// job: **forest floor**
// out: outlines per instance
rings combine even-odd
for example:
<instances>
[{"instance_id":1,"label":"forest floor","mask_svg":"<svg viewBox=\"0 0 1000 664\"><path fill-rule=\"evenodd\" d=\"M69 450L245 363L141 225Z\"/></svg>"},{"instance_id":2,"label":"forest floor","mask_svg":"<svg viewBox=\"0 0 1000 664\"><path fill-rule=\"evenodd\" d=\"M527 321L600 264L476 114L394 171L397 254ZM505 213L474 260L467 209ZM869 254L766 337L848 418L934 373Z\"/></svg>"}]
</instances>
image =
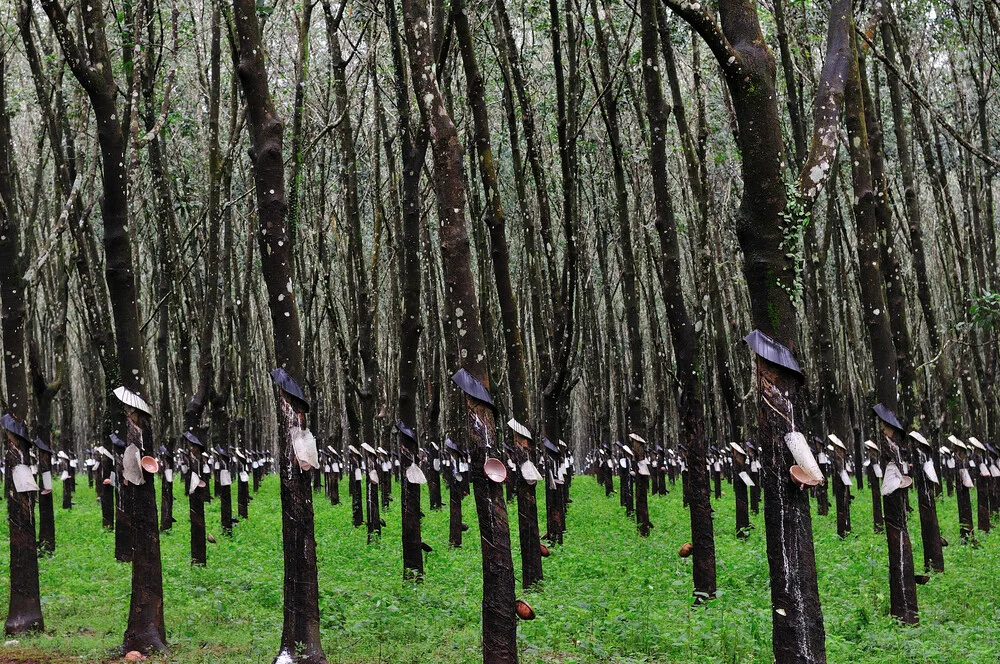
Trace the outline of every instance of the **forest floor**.
<instances>
[{"instance_id":1,"label":"forest floor","mask_svg":"<svg viewBox=\"0 0 1000 664\"><path fill-rule=\"evenodd\" d=\"M614 497L607 500L591 476L574 479L565 543L544 560L544 590L523 596L534 606L538 618L518 624L522 663L771 662L769 592L762 514L751 516L756 529L745 543L733 537L734 505L729 486L715 506L719 598L705 606L692 608L690 559L679 559L677 550L690 536L679 483L667 497L650 497L653 535L642 540ZM352 529L344 482L345 501L334 508L318 493L315 500L324 649L331 664L392 663L466 664L479 661L481 563L473 500L464 503L469 528L462 549L448 549L447 511L426 511L424 539L435 548L427 557L423 584L402 582L398 501L387 511L383 542L367 545L365 528ZM872 534L870 496L867 486L853 503L854 534L845 541L838 540L834 515L813 518L829 662L1000 662L1000 596L997 592L1000 534L981 536L979 548L959 545L955 498L938 501L943 533L952 544L945 549L946 571L919 588L920 627L899 627L888 615L886 539ZM180 520L162 540L167 633L172 653L150 660L183 664L270 663L278 649L282 615L279 485L277 476L270 476L250 506L250 519L236 525L232 539L220 536L217 499L207 506L209 529L219 541L209 547L207 568L190 567L186 499L179 494L175 503ZM105 662L122 639L129 597L129 568L113 558L113 535L101 530L99 505L83 481L73 511L56 510L57 552L39 564L46 633L0 646L0 662ZM915 560L922 560L916 513L910 520ZM5 518L0 526L0 562L9 560ZM9 579L6 568L0 568L0 596L6 604ZM514 527L515 571L520 574ZM516 523L515 507L510 504L511 523Z\"/></svg>"}]
</instances>

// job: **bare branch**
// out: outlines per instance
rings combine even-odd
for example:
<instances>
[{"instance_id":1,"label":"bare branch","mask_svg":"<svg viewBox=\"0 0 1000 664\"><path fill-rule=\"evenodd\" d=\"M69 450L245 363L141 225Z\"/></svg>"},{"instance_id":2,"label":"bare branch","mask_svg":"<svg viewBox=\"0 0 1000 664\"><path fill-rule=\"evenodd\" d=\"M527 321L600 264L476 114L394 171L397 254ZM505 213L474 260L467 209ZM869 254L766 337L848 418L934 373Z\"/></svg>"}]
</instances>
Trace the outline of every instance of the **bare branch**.
<instances>
[{"instance_id":1,"label":"bare branch","mask_svg":"<svg viewBox=\"0 0 1000 664\"><path fill-rule=\"evenodd\" d=\"M978 159L1000 173L1000 162L974 146L950 123L944 117L919 91L912 81L900 71L896 64L887 59L884 55L876 49L874 44L863 31L857 30L859 35L868 45L872 54L885 65L892 75L896 77L908 90L916 101L927 110L935 121L961 146Z\"/></svg>"},{"instance_id":2,"label":"bare branch","mask_svg":"<svg viewBox=\"0 0 1000 664\"><path fill-rule=\"evenodd\" d=\"M721 27L711 13L700 2L683 0L662 0L665 5L684 20L701 36L715 56L720 66L727 77L734 77L739 75L742 68L741 57L726 37Z\"/></svg>"}]
</instances>

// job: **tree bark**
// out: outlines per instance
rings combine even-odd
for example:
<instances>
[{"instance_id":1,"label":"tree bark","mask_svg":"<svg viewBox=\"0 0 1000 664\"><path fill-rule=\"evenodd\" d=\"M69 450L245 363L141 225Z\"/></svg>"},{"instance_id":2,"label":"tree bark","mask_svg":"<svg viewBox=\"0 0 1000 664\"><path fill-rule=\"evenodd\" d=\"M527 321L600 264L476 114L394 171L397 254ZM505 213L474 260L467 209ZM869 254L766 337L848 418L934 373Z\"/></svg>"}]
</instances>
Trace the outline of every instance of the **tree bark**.
<instances>
[{"instance_id":1,"label":"tree bark","mask_svg":"<svg viewBox=\"0 0 1000 664\"><path fill-rule=\"evenodd\" d=\"M485 220L489 229L493 275L500 307L507 362L507 375L511 398L511 413L518 422L526 423L530 421L527 375L516 296L512 284L505 212L501 200L498 176L492 148L485 90L485 82L477 61L468 11L462 0L451 3L456 34L463 61L474 125L474 136L477 149L479 171L486 201ZM515 480L518 503L518 512L523 588L529 588L542 580L543 576L535 490L535 485L527 482L518 469ZM536 461L535 447L531 438L515 436L515 462L519 470L524 461Z\"/></svg>"},{"instance_id":2,"label":"tree bark","mask_svg":"<svg viewBox=\"0 0 1000 664\"><path fill-rule=\"evenodd\" d=\"M117 354L118 374L124 387L135 394L144 395L143 367L138 300L129 227L128 176L126 169L125 138L122 124L129 115L117 107L118 90L106 37L103 3L98 0L81 7L87 51L81 49L70 27L63 7L55 0L45 0L42 5L49 18L70 68L87 93L95 114L103 175L101 207L104 231L105 278L112 310ZM151 475L144 473L146 481L140 485L126 488L126 495L131 508L132 564L131 603L123 645L123 651L166 651L161 563L155 491ZM143 421L137 434L130 429L136 425L129 420L127 436L146 454L156 454L156 448L148 421ZM114 424L120 427L124 424L119 418Z\"/></svg>"},{"instance_id":3,"label":"tree bark","mask_svg":"<svg viewBox=\"0 0 1000 664\"><path fill-rule=\"evenodd\" d=\"M420 383L418 374L419 344L423 328L421 312L421 277L420 254L421 217L419 185L429 137L420 124L415 137L410 115L410 105L395 3L387 0L385 7L395 73L395 88L402 159L402 195L400 277L400 294L402 307L399 329L399 348L397 414L400 423L411 431L418 432L418 400ZM420 485L409 481L405 471L410 465L419 463L419 434L413 439L400 428L399 432L402 537L403 577L421 579L424 572L421 527Z\"/></svg>"},{"instance_id":4,"label":"tree bark","mask_svg":"<svg viewBox=\"0 0 1000 664\"><path fill-rule=\"evenodd\" d=\"M28 388L25 369L25 322L24 275L21 257L20 236L14 193L11 149L13 145L7 103L6 72L7 67L5 53L0 50L0 304L2 311L0 322L3 340L7 411L23 425L29 406ZM29 463L30 442L7 431L5 435L5 477L4 492L6 496L9 534L9 552L10 596L4 634L11 636L45 630L41 611L35 524L31 492L16 492L12 477L15 466Z\"/></svg>"},{"instance_id":5,"label":"tree bark","mask_svg":"<svg viewBox=\"0 0 1000 664\"><path fill-rule=\"evenodd\" d=\"M689 507L694 563L693 568L695 597L700 601L714 598L716 590L716 559L708 476L706 470L707 440L705 436L699 342L684 301L677 230L672 201L667 187L666 120L660 76L656 0L640 0L644 89L647 103L646 113L651 132L649 157L653 187L656 231L659 239L661 283L677 368L676 375L679 382L677 407L681 425L680 437L685 449L689 473L686 487Z\"/></svg>"},{"instance_id":6,"label":"tree bark","mask_svg":"<svg viewBox=\"0 0 1000 664\"><path fill-rule=\"evenodd\" d=\"M705 8L663 0L669 7L688 21L709 46L721 67L735 107L744 189L736 221L737 236L744 255L744 268L751 304L751 319L757 329L794 353L797 339L795 307L789 295L794 279L794 265L783 248L786 196L782 174L783 150L775 85L776 65L762 35L755 2L748 0L720 0L721 30ZM825 662L824 630L817 583L808 494L795 488L787 474L793 460L783 438L794 428L793 409L802 392L802 378L796 372L757 356L758 439L765 504L766 537L771 582L773 655L777 662Z\"/></svg>"},{"instance_id":7,"label":"tree bark","mask_svg":"<svg viewBox=\"0 0 1000 664\"><path fill-rule=\"evenodd\" d=\"M857 244L861 300L864 324L868 334L875 375L876 395L880 403L894 413L898 411L896 385L898 377L896 355L887 312L880 258L876 213L876 197L873 186L870 152L856 37L852 37L854 55L849 72L845 93L846 121L849 137L855 213L858 240ZM908 531L906 510L907 490L901 488L882 498L889 552L889 576L891 611L893 616L905 623L915 624L919 622L911 545ZM886 468L890 462L902 463L903 432L885 426L889 436L887 444L883 445L881 458Z\"/></svg>"},{"instance_id":8,"label":"tree bark","mask_svg":"<svg viewBox=\"0 0 1000 664\"><path fill-rule=\"evenodd\" d=\"M267 290L276 362L300 385L303 378L303 352L297 305L293 290L292 259L293 255L287 219L282 146L283 125L275 110L267 78L262 38L255 5L251 0L235 0L233 5L238 38L239 62L237 70L246 99L252 144L251 155L257 200L259 228L258 239L263 277ZM284 566L284 614L280 650L275 662L293 661L309 664L323 664L327 661L320 640L316 548L310 476L294 462L290 439L293 426L304 428L305 417L283 392L278 401L279 441L277 459L281 483L282 535Z\"/></svg>"},{"instance_id":9,"label":"tree bark","mask_svg":"<svg viewBox=\"0 0 1000 664\"><path fill-rule=\"evenodd\" d=\"M426 74L434 70L426 4L421 0L405 0L403 4L405 29L412 77L422 121L428 128L434 161L434 186L437 202L442 262L445 278L445 299L456 331L452 338L458 346L451 349L451 366L463 368L488 391L489 387L488 359L477 305L478 301L473 278L465 213L465 193L462 183L462 156L456 128L449 115L435 78ZM502 493L502 485L487 478L482 468L488 456L498 456L494 410L487 403L469 398L465 399L464 434L472 454L471 465L480 530L483 566L483 661L490 664L517 663L516 624L514 598L514 579L506 505Z\"/></svg>"}]
</instances>

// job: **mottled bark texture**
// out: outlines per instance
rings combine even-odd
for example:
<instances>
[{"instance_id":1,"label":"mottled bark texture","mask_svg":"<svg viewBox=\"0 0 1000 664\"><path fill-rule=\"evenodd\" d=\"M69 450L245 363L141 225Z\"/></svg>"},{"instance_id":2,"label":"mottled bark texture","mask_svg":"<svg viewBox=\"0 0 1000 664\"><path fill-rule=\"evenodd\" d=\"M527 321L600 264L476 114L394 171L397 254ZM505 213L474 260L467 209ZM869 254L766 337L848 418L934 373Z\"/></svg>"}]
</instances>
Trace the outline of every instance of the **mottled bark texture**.
<instances>
[{"instance_id":1,"label":"mottled bark texture","mask_svg":"<svg viewBox=\"0 0 1000 664\"><path fill-rule=\"evenodd\" d=\"M877 224L877 203L872 174L872 165L856 38L852 34L852 44L855 55L849 70L845 94L845 116L849 139L855 216L857 227L857 245L862 317L868 337L874 367L876 399L894 414L898 412L897 384L898 378L897 361L886 304L883 276L881 270L880 242ZM914 624L919 623L911 544L907 526L907 489L901 488L882 498L887 537L891 614L903 622ZM883 465L902 462L902 452L905 448L904 432L885 425L884 430L886 439L881 445Z\"/></svg>"},{"instance_id":2,"label":"mottled bark texture","mask_svg":"<svg viewBox=\"0 0 1000 664\"><path fill-rule=\"evenodd\" d=\"M659 239L661 282L676 363L678 410L680 417L680 439L686 451L689 473L686 487L693 546L694 594L700 600L712 598L716 591L716 560L708 475L706 469L707 440L705 436L699 342L684 301L676 220L668 188L666 146L667 123L660 74L656 0L640 0L644 92L646 96L646 114L651 130L649 156L653 188L656 230Z\"/></svg>"},{"instance_id":3,"label":"mottled bark texture","mask_svg":"<svg viewBox=\"0 0 1000 664\"><path fill-rule=\"evenodd\" d=\"M461 0L451 3L455 30L462 57L467 84L467 92L474 122L474 136L480 176L486 204L484 217L489 230L493 274L500 308L507 361L507 374L513 417L524 425L529 421L529 403L525 351L522 339L517 300L510 271L510 256L506 227L506 216L501 200L500 186L492 146L484 78L476 57L468 7ZM517 494L522 576L522 584L526 589L543 579L535 486L525 481L520 472L514 472L514 483ZM514 460L519 469L526 460L536 461L533 439L515 435Z\"/></svg>"},{"instance_id":4,"label":"mottled bark texture","mask_svg":"<svg viewBox=\"0 0 1000 664\"><path fill-rule=\"evenodd\" d=\"M721 25L700 5L663 0L701 35L721 66L733 103L738 131L744 189L736 219L736 232L743 255L753 326L794 353L797 338L795 306L789 295L794 281L794 265L784 248L786 195L783 177L784 150L777 102L775 61L761 32L757 3L752 0L719 0ZM775 662L826 662L824 627L818 592L808 493L797 488L789 479L788 470L794 462L783 438L796 427L792 405L801 406L802 377L794 372L757 357L758 434L772 605L772 645Z\"/></svg>"},{"instance_id":5,"label":"mottled bark texture","mask_svg":"<svg viewBox=\"0 0 1000 664\"><path fill-rule=\"evenodd\" d=\"M41 4L49 18L70 69L87 93L95 115L103 178L101 206L105 263L105 278L112 311L118 374L122 385L135 394L144 395L142 342L129 222L127 158L125 152L124 119L117 106L119 93L105 31L104 4L99 0L80 6L86 50L79 45L63 8L54 0L47 0ZM123 645L124 651L166 651L161 565L155 490L151 478L145 484L125 489L130 512L132 575L130 610ZM139 437L140 450L153 455L155 449L149 424L145 423L146 434ZM125 424L120 419L113 423L122 430ZM124 436L132 439L135 435L129 430Z\"/></svg>"},{"instance_id":6,"label":"mottled bark texture","mask_svg":"<svg viewBox=\"0 0 1000 664\"><path fill-rule=\"evenodd\" d=\"M427 10L424 0L404 0L403 5L405 30L413 82L422 122L428 127L434 165L433 178L438 212L445 299L455 331L449 364L455 371L462 367L488 391L489 387L488 358L477 305L478 301L473 277L465 211L466 205L462 174L462 151L455 126L446 109L444 98L435 78L428 75L434 69ZM487 456L500 456L496 436L496 414L488 404L467 397L463 411L463 429L471 456L471 471L479 520L483 563L483 661L492 664L517 663L516 627L513 565L511 557L509 528L502 484L489 480L482 469Z\"/></svg>"},{"instance_id":7,"label":"mottled bark texture","mask_svg":"<svg viewBox=\"0 0 1000 664\"><path fill-rule=\"evenodd\" d=\"M302 336L293 285L291 236L288 229L282 146L283 125L275 110L267 79L265 56L255 4L252 0L235 0L233 4L238 43L239 62L237 70L247 104L259 228L258 239L262 272L267 291L276 362L299 384L303 384ZM279 440L276 461L280 473L284 572L284 611L280 650L275 661L292 661L310 664L326 664L320 640L316 549L310 476L295 463L290 438L293 427L306 428L306 419L300 403L292 404L282 391L278 399Z\"/></svg>"},{"instance_id":8,"label":"mottled bark texture","mask_svg":"<svg viewBox=\"0 0 1000 664\"><path fill-rule=\"evenodd\" d=\"M12 140L7 104L6 81L6 57L0 49L0 298L4 375L6 386L7 411L23 423L28 410L28 388L25 370L25 327L24 276L20 253L20 235L15 213L11 152ZM44 629L40 600L35 524L31 492L20 493L15 490L12 475L15 465L28 463L29 441L6 432L4 493L6 498L9 535L9 554L10 596L4 632L11 636Z\"/></svg>"}]
</instances>

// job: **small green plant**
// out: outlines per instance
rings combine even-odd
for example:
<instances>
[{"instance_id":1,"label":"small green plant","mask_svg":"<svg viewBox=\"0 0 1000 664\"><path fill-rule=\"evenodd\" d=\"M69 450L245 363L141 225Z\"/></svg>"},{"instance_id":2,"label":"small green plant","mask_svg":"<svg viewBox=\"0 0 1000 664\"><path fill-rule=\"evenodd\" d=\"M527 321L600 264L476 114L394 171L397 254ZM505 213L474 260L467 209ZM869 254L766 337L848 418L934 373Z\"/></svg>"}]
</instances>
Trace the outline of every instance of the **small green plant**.
<instances>
[{"instance_id":1,"label":"small green plant","mask_svg":"<svg viewBox=\"0 0 1000 664\"><path fill-rule=\"evenodd\" d=\"M971 322L975 326L985 330L994 330L1000 327L1000 292L992 291L984 291L982 295L974 298L970 307Z\"/></svg>"},{"instance_id":2,"label":"small green plant","mask_svg":"<svg viewBox=\"0 0 1000 664\"><path fill-rule=\"evenodd\" d=\"M785 275L779 276L778 283L793 301L797 300L801 296L803 289L802 277L804 268L805 250L803 241L807 227L811 221L811 213L802 203L793 184L786 181L786 206L783 214L782 239L778 247L792 263L791 284Z\"/></svg>"}]
</instances>

